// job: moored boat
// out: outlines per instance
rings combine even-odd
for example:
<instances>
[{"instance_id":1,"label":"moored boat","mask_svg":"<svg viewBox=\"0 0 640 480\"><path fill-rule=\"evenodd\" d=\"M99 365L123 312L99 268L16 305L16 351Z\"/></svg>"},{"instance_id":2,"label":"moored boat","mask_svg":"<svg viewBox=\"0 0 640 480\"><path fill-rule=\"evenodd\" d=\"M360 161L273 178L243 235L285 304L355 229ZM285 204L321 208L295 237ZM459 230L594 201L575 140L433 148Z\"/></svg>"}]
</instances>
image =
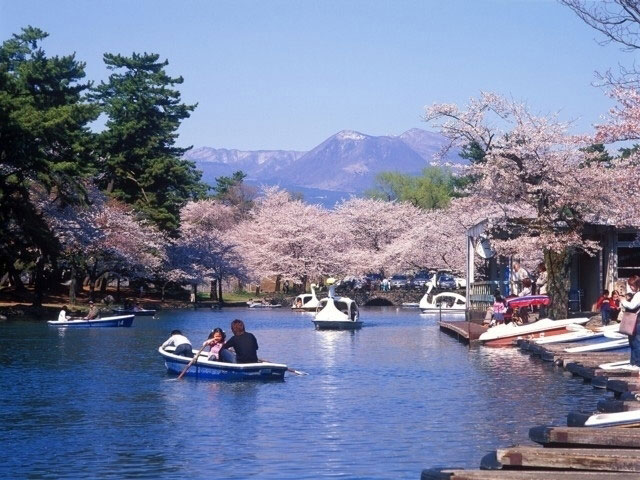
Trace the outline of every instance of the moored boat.
<instances>
[{"instance_id":1,"label":"moored boat","mask_svg":"<svg viewBox=\"0 0 640 480\"><path fill-rule=\"evenodd\" d=\"M444 292L431 297L427 292L422 298L419 303L419 307L423 313L432 313L455 314L464 315L466 310L466 300L464 296L453 292Z\"/></svg>"},{"instance_id":2,"label":"moored boat","mask_svg":"<svg viewBox=\"0 0 640 480\"><path fill-rule=\"evenodd\" d=\"M154 316L157 310L149 309L127 309L121 308L123 309L114 308L116 309L112 309L112 312L118 315L123 315L146 316Z\"/></svg>"},{"instance_id":3,"label":"moored boat","mask_svg":"<svg viewBox=\"0 0 640 480\"><path fill-rule=\"evenodd\" d=\"M633 426L640 426L640 410L631 410L629 411L610 413L600 413L591 415L585 422L584 427L607 427L624 426L628 427Z\"/></svg>"},{"instance_id":4,"label":"moored boat","mask_svg":"<svg viewBox=\"0 0 640 480\"><path fill-rule=\"evenodd\" d=\"M98 318L90 320L79 319L75 319L63 321L48 321L47 324L54 327L71 328L103 327L131 327L134 319L134 315L120 315L108 317Z\"/></svg>"},{"instance_id":5,"label":"moored boat","mask_svg":"<svg viewBox=\"0 0 640 480\"><path fill-rule=\"evenodd\" d=\"M281 308L281 304L273 304L258 302L247 302L247 306L250 308Z\"/></svg>"},{"instance_id":6,"label":"moored boat","mask_svg":"<svg viewBox=\"0 0 640 480\"><path fill-rule=\"evenodd\" d=\"M316 311L319 305L319 300L316 295L316 284L310 284L311 293L306 293L298 295L294 300L291 307L292 310L301 311Z\"/></svg>"},{"instance_id":7,"label":"moored boat","mask_svg":"<svg viewBox=\"0 0 640 480\"><path fill-rule=\"evenodd\" d=\"M268 362L246 363L242 364L238 363L231 363L215 361L209 361L207 352L203 352L184 375L201 379L229 381L274 380L280 380L284 379L285 373L288 369L287 365ZM180 374L189 363L194 359L172 353L173 347L168 347L166 351L160 347L158 351L163 358L167 369L171 373Z\"/></svg>"},{"instance_id":8,"label":"moored boat","mask_svg":"<svg viewBox=\"0 0 640 480\"><path fill-rule=\"evenodd\" d=\"M517 325L513 322L506 324L500 324L490 328L485 332L480 335L479 339L481 343L487 346L513 346L518 339L532 339L567 333L570 329L570 325L582 325L588 322L589 319L585 317L560 320L542 319L535 322L522 325Z\"/></svg>"},{"instance_id":9,"label":"moored boat","mask_svg":"<svg viewBox=\"0 0 640 480\"><path fill-rule=\"evenodd\" d=\"M618 325L615 325L593 329L586 328L576 324L575 329L571 329L567 333L549 336L549 337L544 336L533 341L537 344L544 345L558 343L578 343L603 341L606 337L607 332L617 331Z\"/></svg>"},{"instance_id":10,"label":"moored boat","mask_svg":"<svg viewBox=\"0 0 640 480\"><path fill-rule=\"evenodd\" d=\"M336 296L335 293L334 279L331 278L326 281L329 288L329 293L328 297L321 300L316 314L313 320L316 329L351 330L358 329L362 327L363 322L359 320L359 311L356 302L347 297Z\"/></svg>"},{"instance_id":11,"label":"moored boat","mask_svg":"<svg viewBox=\"0 0 640 480\"><path fill-rule=\"evenodd\" d=\"M629 349L629 342L627 338L619 339L576 347L566 348L564 352L573 353L579 353L600 352L609 351L624 350Z\"/></svg>"}]
</instances>

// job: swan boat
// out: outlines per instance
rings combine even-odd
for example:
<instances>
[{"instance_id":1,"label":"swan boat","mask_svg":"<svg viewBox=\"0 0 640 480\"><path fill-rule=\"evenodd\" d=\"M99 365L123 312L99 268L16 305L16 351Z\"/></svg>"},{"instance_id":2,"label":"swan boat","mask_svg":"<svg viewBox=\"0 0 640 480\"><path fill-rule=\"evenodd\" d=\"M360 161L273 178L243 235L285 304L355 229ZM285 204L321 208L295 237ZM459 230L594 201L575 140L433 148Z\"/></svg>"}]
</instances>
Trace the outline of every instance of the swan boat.
<instances>
[{"instance_id":1,"label":"swan boat","mask_svg":"<svg viewBox=\"0 0 640 480\"><path fill-rule=\"evenodd\" d=\"M513 322L506 324L500 324L490 328L479 336L479 341L486 346L513 346L516 340L521 339L532 339L566 333L571 330L573 325L583 325L590 320L585 317L560 320L542 319L535 322L522 325L517 325Z\"/></svg>"},{"instance_id":2,"label":"swan boat","mask_svg":"<svg viewBox=\"0 0 640 480\"><path fill-rule=\"evenodd\" d=\"M317 297L315 290L317 286L316 284L310 284L311 293L306 293L298 295L294 300L291 307L292 310L301 311L316 311L318 307L320 302Z\"/></svg>"},{"instance_id":3,"label":"swan boat","mask_svg":"<svg viewBox=\"0 0 640 480\"><path fill-rule=\"evenodd\" d=\"M157 310L147 309L123 309L125 308L120 309L116 308L117 309L112 309L112 312L118 315L123 315L146 316L154 316Z\"/></svg>"},{"instance_id":4,"label":"swan boat","mask_svg":"<svg viewBox=\"0 0 640 480\"><path fill-rule=\"evenodd\" d=\"M359 320L359 311L356 302L349 298L345 297L336 296L335 293L334 279L331 278L326 281L329 288L329 296L319 301L318 310L313 320L316 329L351 330L358 329L362 327L363 322Z\"/></svg>"},{"instance_id":5,"label":"swan boat","mask_svg":"<svg viewBox=\"0 0 640 480\"><path fill-rule=\"evenodd\" d=\"M466 310L466 300L464 296L453 292L444 292L434 296L430 299L429 293L426 293L419 302L419 307L423 313L436 313L457 314L464 315Z\"/></svg>"},{"instance_id":6,"label":"swan boat","mask_svg":"<svg viewBox=\"0 0 640 480\"><path fill-rule=\"evenodd\" d=\"M208 360L208 352L202 352L194 363L184 375L201 379L231 381L272 380L283 380L288 367L284 364L280 364L262 361L255 363L230 363ZM188 357L173 354L174 347L167 347L166 350L161 347L157 350L163 358L168 372L176 374L180 374L184 369L193 359Z\"/></svg>"},{"instance_id":7,"label":"swan boat","mask_svg":"<svg viewBox=\"0 0 640 480\"><path fill-rule=\"evenodd\" d=\"M134 319L134 315L119 315L117 316L106 317L89 320L79 319L75 319L63 321L48 321L47 324L51 326L65 328L77 328L100 327L131 327Z\"/></svg>"}]
</instances>

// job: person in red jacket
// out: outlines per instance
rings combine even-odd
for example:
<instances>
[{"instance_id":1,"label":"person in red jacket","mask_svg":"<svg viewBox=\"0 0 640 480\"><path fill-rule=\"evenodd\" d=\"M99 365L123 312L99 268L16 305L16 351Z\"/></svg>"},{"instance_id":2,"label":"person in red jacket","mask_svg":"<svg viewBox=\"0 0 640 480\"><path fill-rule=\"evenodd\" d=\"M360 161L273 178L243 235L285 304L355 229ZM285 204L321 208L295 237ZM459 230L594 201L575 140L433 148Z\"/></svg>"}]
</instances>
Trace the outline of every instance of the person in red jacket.
<instances>
[{"instance_id":1,"label":"person in red jacket","mask_svg":"<svg viewBox=\"0 0 640 480\"><path fill-rule=\"evenodd\" d=\"M602 324L604 326L608 325L609 321L609 304L610 300L609 296L609 292L606 288L598 299L596 303L596 309L601 312Z\"/></svg>"},{"instance_id":2,"label":"person in red jacket","mask_svg":"<svg viewBox=\"0 0 640 480\"><path fill-rule=\"evenodd\" d=\"M614 290L609 301L609 321L617 321L621 308L621 299L618 291Z\"/></svg>"}]
</instances>

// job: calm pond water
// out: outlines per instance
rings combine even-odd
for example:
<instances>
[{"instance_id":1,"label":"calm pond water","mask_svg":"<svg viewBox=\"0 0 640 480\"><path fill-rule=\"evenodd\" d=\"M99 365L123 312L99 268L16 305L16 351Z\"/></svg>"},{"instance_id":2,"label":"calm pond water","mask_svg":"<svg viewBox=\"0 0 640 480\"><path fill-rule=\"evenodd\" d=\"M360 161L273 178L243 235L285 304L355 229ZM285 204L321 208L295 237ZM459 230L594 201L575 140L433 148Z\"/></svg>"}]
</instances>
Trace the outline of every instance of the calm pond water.
<instances>
[{"instance_id":1,"label":"calm pond water","mask_svg":"<svg viewBox=\"0 0 640 480\"><path fill-rule=\"evenodd\" d=\"M437 466L478 467L482 455L497 447L526 442L529 427L540 424L565 424L567 411L576 408L592 409L603 393L551 366L510 349L468 348L440 331L434 320L411 309L363 309L364 328L357 332L314 331L310 315L282 310L162 311L157 319L137 317L132 328L59 330L37 322L7 322L0 324L0 477L5 478L139 478L300 479L324 477L358 479L419 478L422 468ZM228 332L231 319L241 317L260 342L259 356L310 373L303 377L288 374L284 383L215 383L169 376L156 349L174 327L182 329L196 346L214 327L221 326Z\"/></svg>"}]
</instances>

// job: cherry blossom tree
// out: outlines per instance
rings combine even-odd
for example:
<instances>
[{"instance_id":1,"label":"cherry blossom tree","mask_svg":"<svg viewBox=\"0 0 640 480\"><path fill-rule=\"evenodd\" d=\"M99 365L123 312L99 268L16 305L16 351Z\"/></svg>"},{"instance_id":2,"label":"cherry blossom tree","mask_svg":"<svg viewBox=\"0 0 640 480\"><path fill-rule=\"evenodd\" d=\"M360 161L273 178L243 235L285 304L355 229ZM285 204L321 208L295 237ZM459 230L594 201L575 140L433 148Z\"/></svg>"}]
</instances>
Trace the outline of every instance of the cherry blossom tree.
<instances>
[{"instance_id":1,"label":"cherry blossom tree","mask_svg":"<svg viewBox=\"0 0 640 480\"><path fill-rule=\"evenodd\" d=\"M346 247L339 257L341 262L351 274L363 274L371 272L385 272L395 265L387 261L389 250L396 241L402 244L405 240L404 235L420 222L422 218L420 209L406 202L389 202L377 199L352 198L337 205L334 215L340 243Z\"/></svg>"},{"instance_id":2,"label":"cherry blossom tree","mask_svg":"<svg viewBox=\"0 0 640 480\"><path fill-rule=\"evenodd\" d=\"M510 213L492 221L490 234L496 240L492 243L500 250L533 249L543 252L549 277L548 290L552 298L552 315L563 318L567 312L569 254L576 250L593 252L599 245L584 238L584 227L589 222L618 224L623 220L627 222L633 221L628 211L612 213L612 206L627 201L637 210L637 182L625 182L626 178L640 178L640 171L628 161L618 160L609 165L588 161L586 147L593 143L593 138L572 136L567 133L568 125L558 120L556 116L535 116L523 105L489 93L483 93L480 98L471 101L465 111L452 104L436 104L426 109L425 120L438 126L454 145L460 147L475 142L485 153L485 161L472 164L469 172L478 180L470 186L471 199L477 201L479 205L490 205L497 211L508 205L519 213ZM501 243L500 237L508 239Z\"/></svg>"},{"instance_id":3,"label":"cherry blossom tree","mask_svg":"<svg viewBox=\"0 0 640 480\"><path fill-rule=\"evenodd\" d=\"M338 256L344 245L337 240L340 232L335 218L326 210L316 205L309 205L297 199L293 199L289 193L274 186L264 189L262 197L257 200L249 218L237 226L233 234L240 244L241 252L254 278L274 277L302 284L306 288L307 280L326 275L333 275L345 272L345 266L338 261Z\"/></svg>"},{"instance_id":4,"label":"cherry blossom tree","mask_svg":"<svg viewBox=\"0 0 640 480\"><path fill-rule=\"evenodd\" d=\"M165 253L165 237L153 226L137 218L130 208L114 200L109 200L96 190L92 188L89 193L90 203L84 206L63 204L50 195L40 192L38 204L54 236L61 243L64 260L71 271L70 302L75 303L76 278L81 273L88 277L92 299L94 294L96 281L108 273L115 273L132 277L142 277L149 276L161 267Z\"/></svg>"},{"instance_id":5,"label":"cherry blossom tree","mask_svg":"<svg viewBox=\"0 0 640 480\"><path fill-rule=\"evenodd\" d=\"M187 281L194 286L204 281L211 281L212 299L222 300L222 282L227 278L248 279L247 270L243 260L239 253L238 242L230 233L237 223L239 211L216 200L209 199L188 203L181 211L181 219L180 238L169 248L169 259L166 270L166 279Z\"/></svg>"}]
</instances>

